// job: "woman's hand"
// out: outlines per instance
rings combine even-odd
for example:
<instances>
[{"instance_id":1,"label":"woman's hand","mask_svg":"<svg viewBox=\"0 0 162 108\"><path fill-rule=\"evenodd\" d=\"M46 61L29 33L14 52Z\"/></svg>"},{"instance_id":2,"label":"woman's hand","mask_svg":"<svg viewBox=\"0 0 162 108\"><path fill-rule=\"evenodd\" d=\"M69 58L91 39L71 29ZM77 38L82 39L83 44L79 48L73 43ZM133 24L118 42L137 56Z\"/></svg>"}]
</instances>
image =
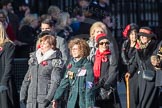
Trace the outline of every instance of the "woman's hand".
<instances>
[{"instance_id":1,"label":"woman's hand","mask_svg":"<svg viewBox=\"0 0 162 108\"><path fill-rule=\"evenodd\" d=\"M57 103L54 99L52 102L52 108L57 108Z\"/></svg>"}]
</instances>

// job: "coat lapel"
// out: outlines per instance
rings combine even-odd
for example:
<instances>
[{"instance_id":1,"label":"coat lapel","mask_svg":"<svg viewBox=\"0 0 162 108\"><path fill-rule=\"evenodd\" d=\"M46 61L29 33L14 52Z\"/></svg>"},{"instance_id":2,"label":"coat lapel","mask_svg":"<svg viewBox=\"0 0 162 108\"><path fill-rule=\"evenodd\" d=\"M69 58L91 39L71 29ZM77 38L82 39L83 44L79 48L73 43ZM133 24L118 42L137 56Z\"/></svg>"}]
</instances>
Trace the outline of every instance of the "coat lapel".
<instances>
[{"instance_id":1,"label":"coat lapel","mask_svg":"<svg viewBox=\"0 0 162 108\"><path fill-rule=\"evenodd\" d=\"M3 49L1 50L0 51L0 57L4 51Z\"/></svg>"}]
</instances>

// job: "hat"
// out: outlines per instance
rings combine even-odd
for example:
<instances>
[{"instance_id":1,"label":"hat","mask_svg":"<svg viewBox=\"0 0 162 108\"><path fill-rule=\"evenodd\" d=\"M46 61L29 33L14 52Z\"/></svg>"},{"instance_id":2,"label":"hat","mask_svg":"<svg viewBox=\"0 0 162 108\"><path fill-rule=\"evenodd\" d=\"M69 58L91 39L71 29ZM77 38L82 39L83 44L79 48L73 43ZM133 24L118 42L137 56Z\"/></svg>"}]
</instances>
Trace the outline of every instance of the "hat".
<instances>
[{"instance_id":1,"label":"hat","mask_svg":"<svg viewBox=\"0 0 162 108\"><path fill-rule=\"evenodd\" d=\"M134 23L129 24L127 25L122 33L123 33L123 37L126 38L129 36L131 31L134 30L138 30L138 25Z\"/></svg>"},{"instance_id":2,"label":"hat","mask_svg":"<svg viewBox=\"0 0 162 108\"><path fill-rule=\"evenodd\" d=\"M136 35L141 36L149 37L152 38L157 36L153 33L153 32L151 28L147 27L141 27L138 34Z\"/></svg>"},{"instance_id":3,"label":"hat","mask_svg":"<svg viewBox=\"0 0 162 108\"><path fill-rule=\"evenodd\" d=\"M101 40L105 39L109 40L109 39L107 35L108 34L102 33L98 35L97 35L96 39L97 45Z\"/></svg>"}]
</instances>

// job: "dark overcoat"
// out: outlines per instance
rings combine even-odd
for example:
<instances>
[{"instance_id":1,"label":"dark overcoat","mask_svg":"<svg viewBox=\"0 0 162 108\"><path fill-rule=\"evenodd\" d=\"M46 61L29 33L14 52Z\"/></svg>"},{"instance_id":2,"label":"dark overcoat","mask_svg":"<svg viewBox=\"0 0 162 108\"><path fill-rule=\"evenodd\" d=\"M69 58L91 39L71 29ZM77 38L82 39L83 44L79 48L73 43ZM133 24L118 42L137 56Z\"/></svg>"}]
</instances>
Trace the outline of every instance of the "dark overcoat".
<instances>
[{"instance_id":1,"label":"dark overcoat","mask_svg":"<svg viewBox=\"0 0 162 108\"><path fill-rule=\"evenodd\" d=\"M31 54L31 58L29 60L29 68L27 73L26 74L21 87L20 94L20 101L21 101L25 100L27 104L26 107L28 108L46 108L44 106L45 104L45 99L50 101L52 100L55 93L55 91L58 86L61 79L62 74L63 62L61 58L60 57L60 51L55 51L52 55L43 62L39 64L38 63L35 52ZM51 108L52 106L53 105L49 105L47 108Z\"/></svg>"},{"instance_id":2,"label":"dark overcoat","mask_svg":"<svg viewBox=\"0 0 162 108\"><path fill-rule=\"evenodd\" d=\"M143 74L143 70L146 70L144 69L155 71L155 70L152 64L151 63L150 57L153 55L156 49L157 45L157 41L155 40L151 40L151 41L146 48L138 49L135 57L135 61L131 66L130 70L131 72L135 72L136 68L138 72L138 77L139 93L139 103L137 108L159 108L158 100L158 96L159 92L158 87L155 86L155 76L154 79L151 81L150 81L143 79L142 74ZM155 74L156 76L156 71Z\"/></svg>"},{"instance_id":3,"label":"dark overcoat","mask_svg":"<svg viewBox=\"0 0 162 108\"><path fill-rule=\"evenodd\" d=\"M131 74L131 75L129 79L129 83L130 95L130 104L131 108L137 108L138 102L138 76L137 72L130 72L129 67L130 69L130 65L134 62L135 58L136 51L135 47L130 47L130 40L128 39L124 41L122 45L121 56L122 62L124 65L126 69L124 69L125 73L124 71L125 74L127 72Z\"/></svg>"},{"instance_id":4,"label":"dark overcoat","mask_svg":"<svg viewBox=\"0 0 162 108\"><path fill-rule=\"evenodd\" d=\"M10 42L6 42L2 48L2 50L0 52L0 84L1 90L3 87L7 87L7 90L2 91L0 94L0 108L19 108L19 103L18 96L15 83L14 82L14 75L12 69L13 71L13 62L14 56L15 46L14 44Z\"/></svg>"},{"instance_id":5,"label":"dark overcoat","mask_svg":"<svg viewBox=\"0 0 162 108\"><path fill-rule=\"evenodd\" d=\"M108 60L104 62L101 62L101 66L100 73L101 74L99 78L99 80L94 87L96 100L95 101L95 105L96 107L107 108L108 105L111 108L121 108L121 105L119 97L117 90L117 80L118 70L117 68L118 64L117 60L118 60L115 55L104 55L107 56ZM101 89L104 89L105 91L109 91L113 90L112 91L109 96L109 98L105 99L101 98Z\"/></svg>"},{"instance_id":6,"label":"dark overcoat","mask_svg":"<svg viewBox=\"0 0 162 108\"><path fill-rule=\"evenodd\" d=\"M92 68L92 64L85 58L83 58L77 62L74 62L73 60L69 63L67 67L67 71L65 75L60 84L60 85L56 91L54 98L54 100L56 100L60 99L64 92L67 88L69 85L70 89L70 92L68 97L67 108L75 108L77 104L79 107L80 108L85 108L92 107L94 104L93 94L91 89L92 87L94 78ZM73 74L73 78L71 78L68 76L68 72L72 72ZM85 74L79 75L79 73L83 73L86 72Z\"/></svg>"}]
</instances>

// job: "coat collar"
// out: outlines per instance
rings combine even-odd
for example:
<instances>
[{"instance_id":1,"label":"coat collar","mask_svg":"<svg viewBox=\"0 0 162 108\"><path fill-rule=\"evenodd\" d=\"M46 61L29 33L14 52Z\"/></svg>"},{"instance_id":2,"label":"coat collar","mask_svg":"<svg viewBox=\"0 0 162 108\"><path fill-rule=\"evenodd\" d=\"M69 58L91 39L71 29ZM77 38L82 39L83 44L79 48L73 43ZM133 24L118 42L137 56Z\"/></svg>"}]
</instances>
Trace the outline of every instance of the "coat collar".
<instances>
[{"instance_id":1,"label":"coat collar","mask_svg":"<svg viewBox=\"0 0 162 108\"><path fill-rule=\"evenodd\" d=\"M51 49L46 52L44 52L46 53L42 55L40 50L39 48L36 52L36 57L39 65L42 61L43 61L47 60L55 51Z\"/></svg>"},{"instance_id":2,"label":"coat collar","mask_svg":"<svg viewBox=\"0 0 162 108\"><path fill-rule=\"evenodd\" d=\"M37 51L30 54L30 58L32 58L38 61L38 64L40 64L41 62L45 60L50 60L50 59L54 59L55 58L55 59L59 59L62 58L62 55L60 50L52 50L52 51L50 51L42 57L39 54L40 52L39 49ZM39 60L39 61L38 60Z\"/></svg>"}]
</instances>

